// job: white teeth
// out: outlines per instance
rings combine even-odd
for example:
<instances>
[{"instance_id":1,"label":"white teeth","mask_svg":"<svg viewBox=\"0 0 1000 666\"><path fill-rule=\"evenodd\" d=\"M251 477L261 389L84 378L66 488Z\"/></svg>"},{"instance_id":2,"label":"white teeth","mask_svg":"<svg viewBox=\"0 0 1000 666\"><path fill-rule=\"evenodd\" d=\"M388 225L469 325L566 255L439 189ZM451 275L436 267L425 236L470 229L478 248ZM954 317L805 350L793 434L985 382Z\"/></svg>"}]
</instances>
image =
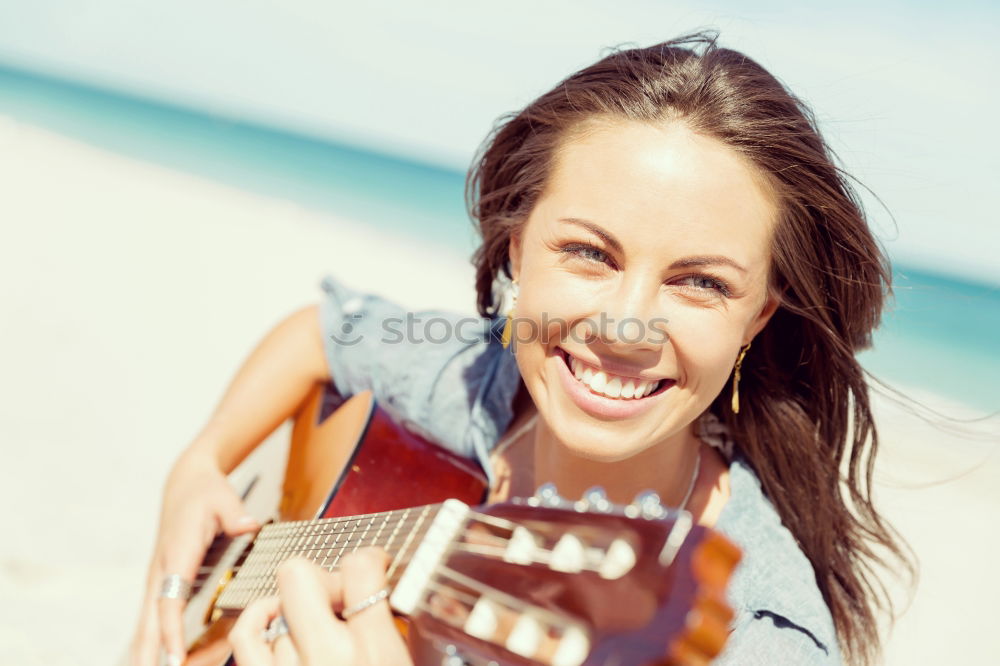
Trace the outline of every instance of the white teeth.
<instances>
[{"instance_id":1,"label":"white teeth","mask_svg":"<svg viewBox=\"0 0 1000 666\"><path fill-rule=\"evenodd\" d=\"M597 393L603 393L608 380L606 374L602 371L597 371L590 380L589 384L592 390Z\"/></svg>"},{"instance_id":2,"label":"white teeth","mask_svg":"<svg viewBox=\"0 0 1000 666\"><path fill-rule=\"evenodd\" d=\"M577 380L589 386L591 391L615 399L640 399L652 393L658 385L658 380L650 380L646 381L630 378L625 378L607 374L603 371L593 369L589 366L574 357L567 355L570 369Z\"/></svg>"}]
</instances>

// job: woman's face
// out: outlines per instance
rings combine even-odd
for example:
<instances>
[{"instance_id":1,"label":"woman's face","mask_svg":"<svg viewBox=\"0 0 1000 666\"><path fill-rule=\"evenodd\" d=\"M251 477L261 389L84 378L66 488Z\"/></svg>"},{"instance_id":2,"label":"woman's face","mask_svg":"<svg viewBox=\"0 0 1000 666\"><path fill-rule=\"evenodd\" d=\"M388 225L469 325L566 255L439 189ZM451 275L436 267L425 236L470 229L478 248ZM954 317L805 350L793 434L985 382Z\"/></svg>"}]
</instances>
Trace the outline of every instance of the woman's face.
<instances>
[{"instance_id":1,"label":"woman's face","mask_svg":"<svg viewBox=\"0 0 1000 666\"><path fill-rule=\"evenodd\" d=\"M769 245L778 210L771 192L737 153L717 140L694 133L681 122L655 125L623 121L595 124L562 145L545 190L510 247L512 270L519 283L514 329L516 357L524 382L543 419L559 441L575 453L594 460L621 460L678 435L687 436L690 424L709 406L729 378L739 351L764 325L777 305L768 293Z\"/></svg>"}]
</instances>

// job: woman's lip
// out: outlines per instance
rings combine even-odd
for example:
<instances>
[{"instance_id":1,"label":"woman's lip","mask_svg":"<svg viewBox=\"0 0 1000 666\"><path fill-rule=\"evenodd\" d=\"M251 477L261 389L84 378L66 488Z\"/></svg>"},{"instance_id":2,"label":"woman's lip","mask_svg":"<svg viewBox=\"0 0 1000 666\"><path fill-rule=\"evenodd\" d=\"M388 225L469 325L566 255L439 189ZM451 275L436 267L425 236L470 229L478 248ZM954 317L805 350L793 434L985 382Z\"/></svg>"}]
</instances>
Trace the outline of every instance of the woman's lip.
<instances>
[{"instance_id":1,"label":"woman's lip","mask_svg":"<svg viewBox=\"0 0 1000 666\"><path fill-rule=\"evenodd\" d=\"M662 377L644 376L640 373L618 371L621 366L615 367L615 363L605 362L596 363L581 358L572 354L559 346L556 351L563 356L566 361L567 357L571 357L596 371L600 370L606 373L640 381L649 381L658 382L665 379L669 381L669 378Z\"/></svg>"},{"instance_id":2,"label":"woman's lip","mask_svg":"<svg viewBox=\"0 0 1000 666\"><path fill-rule=\"evenodd\" d=\"M557 372L564 391L579 409L595 417L607 420L613 420L629 418L643 413L650 409L660 400L662 396L675 382L666 379L659 388L648 396L638 399L613 399L593 393L589 388L580 382L572 375L565 359L561 354L557 354L553 357L558 366Z\"/></svg>"}]
</instances>

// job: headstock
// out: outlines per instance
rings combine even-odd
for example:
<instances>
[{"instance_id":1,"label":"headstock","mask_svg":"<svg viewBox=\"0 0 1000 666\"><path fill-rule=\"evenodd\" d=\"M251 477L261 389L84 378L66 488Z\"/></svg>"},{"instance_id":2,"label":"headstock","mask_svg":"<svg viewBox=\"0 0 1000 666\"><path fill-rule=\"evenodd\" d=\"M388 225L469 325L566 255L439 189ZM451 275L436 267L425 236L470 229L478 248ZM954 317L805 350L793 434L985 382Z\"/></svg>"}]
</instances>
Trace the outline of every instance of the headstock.
<instances>
[{"instance_id":1,"label":"headstock","mask_svg":"<svg viewBox=\"0 0 1000 666\"><path fill-rule=\"evenodd\" d=\"M452 663L543 664L554 666L590 666L598 664L703 664L719 653L725 642L732 613L725 601L725 586L741 555L737 547L717 533L693 524L690 513L663 508L654 494L642 495L626 507L611 504L599 488L590 488L578 502L561 498L552 486L542 486L534 497L472 510L459 503L442 508L453 513L451 521L436 521L398 584L392 605L408 615L420 635L435 644Z\"/></svg>"}]
</instances>

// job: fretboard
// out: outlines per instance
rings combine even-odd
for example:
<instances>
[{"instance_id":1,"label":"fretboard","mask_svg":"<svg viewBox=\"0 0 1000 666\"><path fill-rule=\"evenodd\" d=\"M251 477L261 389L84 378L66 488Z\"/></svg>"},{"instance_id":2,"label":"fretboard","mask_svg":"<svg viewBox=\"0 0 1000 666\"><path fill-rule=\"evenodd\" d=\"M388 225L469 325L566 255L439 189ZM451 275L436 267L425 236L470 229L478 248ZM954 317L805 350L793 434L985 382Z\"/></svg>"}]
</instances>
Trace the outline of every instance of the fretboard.
<instances>
[{"instance_id":1,"label":"fretboard","mask_svg":"<svg viewBox=\"0 0 1000 666\"><path fill-rule=\"evenodd\" d=\"M276 572L282 563L292 557L303 557L328 570L337 570L342 556L367 546L380 546L393 558L386 575L391 586L395 583L442 505L438 504L392 511L340 518L275 523L264 526L254 541L252 550L239 568L237 575L224 589L215 606L225 611L241 610L258 598L274 595L277 591Z\"/></svg>"}]
</instances>

